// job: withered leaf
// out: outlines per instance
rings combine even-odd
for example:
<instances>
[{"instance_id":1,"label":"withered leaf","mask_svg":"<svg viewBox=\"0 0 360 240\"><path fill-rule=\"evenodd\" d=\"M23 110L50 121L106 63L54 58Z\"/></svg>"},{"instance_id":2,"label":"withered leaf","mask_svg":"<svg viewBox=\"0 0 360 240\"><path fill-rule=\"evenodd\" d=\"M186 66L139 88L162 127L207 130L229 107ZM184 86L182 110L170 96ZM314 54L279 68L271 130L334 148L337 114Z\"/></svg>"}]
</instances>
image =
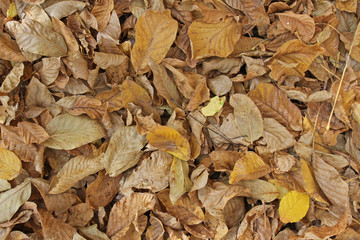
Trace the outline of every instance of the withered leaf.
<instances>
[{"instance_id":1,"label":"withered leaf","mask_svg":"<svg viewBox=\"0 0 360 240\"><path fill-rule=\"evenodd\" d=\"M92 10L91 13L96 18L99 32L100 31L103 31L106 27L110 19L110 15L112 11L114 8L114 1L112 0L103 0L105 1L97 2L97 3Z\"/></svg>"},{"instance_id":2,"label":"withered leaf","mask_svg":"<svg viewBox=\"0 0 360 240\"><path fill-rule=\"evenodd\" d=\"M141 15L136 24L136 32L135 39L136 41L132 50L131 51L131 62L134 67L135 71L139 74L147 72L149 69L149 58L151 58L154 62L159 64L165 56L175 39L177 31L178 25L176 21L171 18L170 11L166 10L162 12L155 12L152 10L148 10L142 15Z\"/></svg>"},{"instance_id":3,"label":"withered leaf","mask_svg":"<svg viewBox=\"0 0 360 240\"><path fill-rule=\"evenodd\" d=\"M189 166L187 162L183 161L176 157L174 157L171 165L170 172L170 188L169 197L172 204L175 204L180 197L186 192L190 191L191 187L192 187L192 183L188 175L189 175Z\"/></svg>"},{"instance_id":4,"label":"withered leaf","mask_svg":"<svg viewBox=\"0 0 360 240\"><path fill-rule=\"evenodd\" d=\"M72 240L75 233L76 233L76 229L58 219L57 219L49 212L45 210L41 210L39 211L41 218L42 230L43 234L46 239L57 239Z\"/></svg>"},{"instance_id":5,"label":"withered leaf","mask_svg":"<svg viewBox=\"0 0 360 240\"><path fill-rule=\"evenodd\" d=\"M294 33L297 33L304 42L308 42L313 36L315 32L315 23L313 19L309 15L303 14L298 14L294 13L291 11L277 14L282 25L287 29Z\"/></svg>"},{"instance_id":6,"label":"withered leaf","mask_svg":"<svg viewBox=\"0 0 360 240\"><path fill-rule=\"evenodd\" d=\"M16 63L9 74L7 75L0 88L0 92L4 93L8 93L10 92L19 85L20 81L20 79L23 75L24 69L24 64L22 63Z\"/></svg>"},{"instance_id":7,"label":"withered leaf","mask_svg":"<svg viewBox=\"0 0 360 240\"><path fill-rule=\"evenodd\" d=\"M19 48L16 44L14 40L12 40L10 36L6 33L2 32L0 35L0 58L6 60L18 62L23 62L26 60L22 53L21 53Z\"/></svg>"}]
</instances>

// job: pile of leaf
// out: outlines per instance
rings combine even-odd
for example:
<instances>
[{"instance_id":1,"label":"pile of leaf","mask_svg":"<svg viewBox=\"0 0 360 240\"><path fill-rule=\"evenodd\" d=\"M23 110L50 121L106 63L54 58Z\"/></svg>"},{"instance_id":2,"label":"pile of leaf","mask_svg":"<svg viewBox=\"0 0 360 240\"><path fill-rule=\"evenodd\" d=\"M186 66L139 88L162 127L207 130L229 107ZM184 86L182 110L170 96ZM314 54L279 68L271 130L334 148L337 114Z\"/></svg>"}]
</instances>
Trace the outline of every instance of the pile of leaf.
<instances>
[{"instance_id":1,"label":"pile of leaf","mask_svg":"<svg viewBox=\"0 0 360 240\"><path fill-rule=\"evenodd\" d=\"M360 6L356 0L279 0L95 0L0 0L0 239L77 239L107 240L112 239L184 240L211 239L219 240L276 239L325 239L333 236L337 239L360 239L360 81Z\"/></svg>"}]
</instances>

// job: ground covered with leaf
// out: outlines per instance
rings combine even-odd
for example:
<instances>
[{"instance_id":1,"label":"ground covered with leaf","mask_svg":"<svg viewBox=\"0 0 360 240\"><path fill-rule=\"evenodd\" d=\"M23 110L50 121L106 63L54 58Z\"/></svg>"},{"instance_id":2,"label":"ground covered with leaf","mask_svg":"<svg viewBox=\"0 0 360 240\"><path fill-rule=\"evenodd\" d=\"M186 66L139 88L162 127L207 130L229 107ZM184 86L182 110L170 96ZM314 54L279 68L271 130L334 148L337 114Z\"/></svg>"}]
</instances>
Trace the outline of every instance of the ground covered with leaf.
<instances>
[{"instance_id":1,"label":"ground covered with leaf","mask_svg":"<svg viewBox=\"0 0 360 240\"><path fill-rule=\"evenodd\" d=\"M329 239L360 239L360 191L359 187L360 149L360 47L360 6L356 0L205 0L101 0L97 1L57 0L0 0L0 132L0 239L12 240L19 239L91 239L96 240L123 239L174 240Z\"/></svg>"}]
</instances>

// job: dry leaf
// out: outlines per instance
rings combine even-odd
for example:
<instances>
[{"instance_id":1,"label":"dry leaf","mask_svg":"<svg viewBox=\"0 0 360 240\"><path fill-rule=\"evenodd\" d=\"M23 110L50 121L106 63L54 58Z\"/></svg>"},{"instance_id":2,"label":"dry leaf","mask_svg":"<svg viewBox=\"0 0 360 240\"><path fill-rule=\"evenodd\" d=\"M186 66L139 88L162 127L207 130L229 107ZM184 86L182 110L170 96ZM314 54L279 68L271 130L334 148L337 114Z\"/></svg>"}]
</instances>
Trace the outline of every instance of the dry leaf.
<instances>
[{"instance_id":1,"label":"dry leaf","mask_svg":"<svg viewBox=\"0 0 360 240\"><path fill-rule=\"evenodd\" d=\"M2 32L0 36L0 58L5 60L19 62L23 62L26 60L22 53L21 53L19 48L16 44L14 40L12 40L10 36L6 33Z\"/></svg>"},{"instance_id":2,"label":"dry leaf","mask_svg":"<svg viewBox=\"0 0 360 240\"><path fill-rule=\"evenodd\" d=\"M309 208L309 201L310 199L308 194L295 191L290 191L281 199L279 209L280 219L283 223L296 222L300 221L306 214Z\"/></svg>"},{"instance_id":3,"label":"dry leaf","mask_svg":"<svg viewBox=\"0 0 360 240\"><path fill-rule=\"evenodd\" d=\"M272 171L272 168L264 162L262 158L260 156L253 152L246 152L245 156L241 157L235 164L234 168L230 175L229 182L231 184L235 184L242 180L248 180L257 179L263 176L264 176Z\"/></svg>"},{"instance_id":4,"label":"dry leaf","mask_svg":"<svg viewBox=\"0 0 360 240\"><path fill-rule=\"evenodd\" d=\"M136 165L140 158L142 154L141 148L142 149L146 143L145 137L139 135L137 131L135 126L120 126L112 136L110 140L109 145L106 151L102 160L107 174L111 177L114 177L125 171L130 168Z\"/></svg>"},{"instance_id":5,"label":"dry leaf","mask_svg":"<svg viewBox=\"0 0 360 240\"><path fill-rule=\"evenodd\" d=\"M35 143L40 144L45 141L50 137L48 133L46 132L44 128L37 124L29 122L24 121L18 123L19 131L21 137L24 143L27 144Z\"/></svg>"},{"instance_id":6,"label":"dry leaf","mask_svg":"<svg viewBox=\"0 0 360 240\"><path fill-rule=\"evenodd\" d=\"M22 169L22 164L20 160L16 154L6 149L0 148L0 179L10 180L14 179L17 175L19 175Z\"/></svg>"},{"instance_id":7,"label":"dry leaf","mask_svg":"<svg viewBox=\"0 0 360 240\"><path fill-rule=\"evenodd\" d=\"M24 64L22 63L16 63L9 74L7 75L0 88L0 92L4 93L8 93L15 89L19 84L20 83L20 79L23 75L24 68Z\"/></svg>"},{"instance_id":8,"label":"dry leaf","mask_svg":"<svg viewBox=\"0 0 360 240\"><path fill-rule=\"evenodd\" d=\"M313 19L309 15L303 14L297 14L291 11L277 14L282 25L293 33L295 33L299 35L301 40L305 42L309 42L312 37L314 36L315 30L315 23Z\"/></svg>"},{"instance_id":9,"label":"dry leaf","mask_svg":"<svg viewBox=\"0 0 360 240\"><path fill-rule=\"evenodd\" d=\"M259 109L261 113L264 118L273 118L290 130L301 131L302 129L302 116L300 110L286 97L287 96L274 86L270 84L266 83L260 83L257 88L249 92L248 96L252 99Z\"/></svg>"},{"instance_id":10,"label":"dry leaf","mask_svg":"<svg viewBox=\"0 0 360 240\"><path fill-rule=\"evenodd\" d=\"M45 210L41 210L39 211L41 218L42 231L45 239L57 239L72 240L75 233L76 233L76 229L56 218L52 216L52 214Z\"/></svg>"},{"instance_id":11,"label":"dry leaf","mask_svg":"<svg viewBox=\"0 0 360 240\"><path fill-rule=\"evenodd\" d=\"M209 103L206 106L201 109L201 113L205 116L212 116L218 112L220 111L223 106L225 102L225 98L224 97L218 98L220 97L216 96L212 98L211 98Z\"/></svg>"},{"instance_id":12,"label":"dry leaf","mask_svg":"<svg viewBox=\"0 0 360 240\"><path fill-rule=\"evenodd\" d=\"M175 204L180 197L186 192L190 191L192 187L192 183L188 175L189 175L189 166L187 162L183 161L176 157L174 157L171 165L170 172L170 188L169 197L172 204Z\"/></svg>"},{"instance_id":13,"label":"dry leaf","mask_svg":"<svg viewBox=\"0 0 360 240\"><path fill-rule=\"evenodd\" d=\"M251 143L256 140L260 138L263 134L264 129L262 116L258 108L250 98L245 95L241 94L233 94L230 99L230 104L234 109L235 120L238 127L242 136L246 136L243 138Z\"/></svg>"},{"instance_id":14,"label":"dry leaf","mask_svg":"<svg viewBox=\"0 0 360 240\"><path fill-rule=\"evenodd\" d=\"M189 26L188 33L191 43L192 59L200 59L206 57L212 56L225 57L229 56L234 49L236 42L239 40L241 31L241 24L237 22L234 18L230 17L221 22L217 23L207 23L200 20L196 20Z\"/></svg>"},{"instance_id":15,"label":"dry leaf","mask_svg":"<svg viewBox=\"0 0 360 240\"><path fill-rule=\"evenodd\" d=\"M79 10L81 10L87 5L83 2L79 1L65 1L67 0L63 1L56 2L53 4L49 6L44 9L46 12L50 17L60 19L66 17Z\"/></svg>"},{"instance_id":16,"label":"dry leaf","mask_svg":"<svg viewBox=\"0 0 360 240\"><path fill-rule=\"evenodd\" d=\"M163 59L170 48L175 39L177 31L178 25L176 21L171 18L170 11L166 10L162 12L155 12L151 10L147 10L138 20L136 24L136 28L135 43L133 48L131 51L131 58L132 64L136 72L140 74L147 72L149 69L149 59L151 58L155 63L159 64Z\"/></svg>"},{"instance_id":17,"label":"dry leaf","mask_svg":"<svg viewBox=\"0 0 360 240\"><path fill-rule=\"evenodd\" d=\"M27 178L22 183L15 187L11 189L4 192L0 193L0 223L3 223L10 220L17 211L21 205L27 201L30 197L31 193L31 184L29 179Z\"/></svg>"},{"instance_id":18,"label":"dry leaf","mask_svg":"<svg viewBox=\"0 0 360 240\"><path fill-rule=\"evenodd\" d=\"M61 114L56 117L50 121L45 130L50 134L50 138L46 140L43 144L48 147L56 149L62 149L69 150L97 140L105 136L104 130L100 124L95 120L93 120L85 116L73 116L69 114Z\"/></svg>"},{"instance_id":19,"label":"dry leaf","mask_svg":"<svg viewBox=\"0 0 360 240\"><path fill-rule=\"evenodd\" d=\"M167 152L180 159L186 161L190 159L190 151L191 151L189 142L177 131L169 127L165 126L158 126L148 133L146 138L151 145L159 149L159 150Z\"/></svg>"},{"instance_id":20,"label":"dry leaf","mask_svg":"<svg viewBox=\"0 0 360 240\"><path fill-rule=\"evenodd\" d=\"M53 177L50 184L50 188L49 193L52 194L58 194L64 192L73 186L79 181L88 175L93 174L103 169L102 159L103 155L101 155L94 157L78 156L71 159L67 162L57 174L57 175Z\"/></svg>"},{"instance_id":21,"label":"dry leaf","mask_svg":"<svg viewBox=\"0 0 360 240\"><path fill-rule=\"evenodd\" d=\"M103 0L105 1L97 2L97 3L92 10L91 13L96 19L97 21L98 29L99 31L103 31L106 27L110 19L110 15L114 7L114 1L112 0Z\"/></svg>"},{"instance_id":22,"label":"dry leaf","mask_svg":"<svg viewBox=\"0 0 360 240\"><path fill-rule=\"evenodd\" d=\"M251 195L253 198L261 200L265 202L270 202L274 200L279 194L279 193L275 186L269 182L263 180L257 179L255 180L247 180L239 182L239 184L251 190Z\"/></svg>"}]
</instances>

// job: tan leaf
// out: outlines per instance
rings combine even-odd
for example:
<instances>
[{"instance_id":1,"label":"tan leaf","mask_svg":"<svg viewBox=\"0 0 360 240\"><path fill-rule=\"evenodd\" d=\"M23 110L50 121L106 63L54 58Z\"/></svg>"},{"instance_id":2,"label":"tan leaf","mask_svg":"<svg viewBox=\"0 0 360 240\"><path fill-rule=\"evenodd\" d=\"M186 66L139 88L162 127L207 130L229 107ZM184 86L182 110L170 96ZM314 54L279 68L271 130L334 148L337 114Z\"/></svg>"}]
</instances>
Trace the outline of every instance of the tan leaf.
<instances>
[{"instance_id":1,"label":"tan leaf","mask_svg":"<svg viewBox=\"0 0 360 240\"><path fill-rule=\"evenodd\" d=\"M126 55L115 54L99 52L95 52L94 61L94 63L103 69L106 69L113 66L117 66L124 62L125 59L127 58Z\"/></svg>"},{"instance_id":2,"label":"tan leaf","mask_svg":"<svg viewBox=\"0 0 360 240\"><path fill-rule=\"evenodd\" d=\"M155 63L159 64L165 56L168 51L173 43L175 39L177 31L178 25L176 21L171 18L170 11L166 10L162 12L155 12L151 10L147 10L143 15L141 15L136 24L135 31L136 31L135 40L136 40L133 48L131 51L131 60L135 70L139 74L144 73L149 70L148 64L150 57Z\"/></svg>"},{"instance_id":3,"label":"tan leaf","mask_svg":"<svg viewBox=\"0 0 360 240\"><path fill-rule=\"evenodd\" d=\"M59 115L50 121L45 130L49 133L50 137L42 144L48 147L56 149L62 149L69 150L83 145L102 138L105 134L103 127L95 120L90 119L89 117L83 116L73 116L67 113Z\"/></svg>"},{"instance_id":4,"label":"tan leaf","mask_svg":"<svg viewBox=\"0 0 360 240\"><path fill-rule=\"evenodd\" d=\"M193 184L193 185L190 191L195 191L201 189L206 186L209 177L208 168L202 164L201 164L195 169L194 169L192 173L190 178Z\"/></svg>"},{"instance_id":5,"label":"tan leaf","mask_svg":"<svg viewBox=\"0 0 360 240\"><path fill-rule=\"evenodd\" d=\"M160 122L160 115L152 105L152 100L146 90L133 81L132 81L128 79L123 82L123 83L121 87L122 92L121 93L121 97L123 105L127 108L128 108L128 104L131 102L138 106L142 107L143 112L147 115L149 115L153 114L153 116L156 122Z\"/></svg>"},{"instance_id":6,"label":"tan leaf","mask_svg":"<svg viewBox=\"0 0 360 240\"><path fill-rule=\"evenodd\" d=\"M44 84L49 85L55 81L59 74L59 71L61 66L61 62L60 58L57 58L53 57L51 58L42 58L42 65L39 71L41 79L41 80Z\"/></svg>"},{"instance_id":7,"label":"tan leaf","mask_svg":"<svg viewBox=\"0 0 360 240\"><path fill-rule=\"evenodd\" d=\"M14 34L18 45L22 51L26 51L35 54L39 54L44 56L53 57L61 57L67 55L67 47L63 37L59 34L50 29L45 27L38 22L33 20L27 19L23 19L21 24L16 27ZM13 22L8 22L9 24Z\"/></svg>"},{"instance_id":8,"label":"tan leaf","mask_svg":"<svg viewBox=\"0 0 360 240\"><path fill-rule=\"evenodd\" d=\"M112 208L110 212L106 233L110 237L121 231L123 231L129 228L131 223L135 220L141 215L148 211L153 209L155 204L156 200L154 195L150 193L133 193L129 196L125 196L118 201Z\"/></svg>"},{"instance_id":9,"label":"tan leaf","mask_svg":"<svg viewBox=\"0 0 360 240\"><path fill-rule=\"evenodd\" d=\"M66 17L79 10L82 10L86 5L86 3L79 1L65 1L67 0L63 1L56 2L53 4L49 6L44 9L46 12L50 17L60 19Z\"/></svg>"},{"instance_id":10,"label":"tan leaf","mask_svg":"<svg viewBox=\"0 0 360 240\"><path fill-rule=\"evenodd\" d=\"M231 184L235 184L242 180L250 180L259 178L263 176L264 176L272 171L272 168L264 162L262 158L254 152L246 152L245 156L241 157L235 164L234 168L230 175L229 182Z\"/></svg>"},{"instance_id":11,"label":"tan leaf","mask_svg":"<svg viewBox=\"0 0 360 240\"><path fill-rule=\"evenodd\" d=\"M72 240L75 233L76 233L76 229L65 223L60 220L56 219L51 213L45 210L39 210L39 211L41 218L41 223L43 235L45 239L49 239L53 240L58 239L68 240Z\"/></svg>"},{"instance_id":12,"label":"tan leaf","mask_svg":"<svg viewBox=\"0 0 360 240\"><path fill-rule=\"evenodd\" d=\"M243 152L229 151L219 150L215 150L210 153L210 157L215 167L215 171L224 172L230 172L233 170L234 166L238 159L244 156Z\"/></svg>"},{"instance_id":13,"label":"tan leaf","mask_svg":"<svg viewBox=\"0 0 360 240\"><path fill-rule=\"evenodd\" d=\"M348 204L348 184L344 181L336 170L336 169L329 165L323 160L321 159L319 155L315 153L314 155L313 162L314 172L317 182L324 193L334 206L341 208L346 208Z\"/></svg>"},{"instance_id":14,"label":"tan leaf","mask_svg":"<svg viewBox=\"0 0 360 240\"><path fill-rule=\"evenodd\" d=\"M200 20L196 20L189 26L188 33L191 43L192 59L200 59L206 57L213 56L224 57L228 57L234 49L236 43L239 39L241 35L241 24L235 20L231 16L223 21L218 23L207 23Z\"/></svg>"},{"instance_id":15,"label":"tan leaf","mask_svg":"<svg viewBox=\"0 0 360 240\"><path fill-rule=\"evenodd\" d=\"M241 94L233 94L230 98L230 104L234 109L235 120L238 127L240 131L241 135L246 136L243 138L251 143L251 144L262 136L264 127L263 124L262 116L258 108L250 98L245 95Z\"/></svg>"},{"instance_id":16,"label":"tan leaf","mask_svg":"<svg viewBox=\"0 0 360 240\"><path fill-rule=\"evenodd\" d=\"M146 234L146 239L151 240L158 240L163 239L163 235L165 232L162 222L157 218L153 215L150 215L150 221L149 219L150 225L147 229Z\"/></svg>"},{"instance_id":17,"label":"tan leaf","mask_svg":"<svg viewBox=\"0 0 360 240\"><path fill-rule=\"evenodd\" d=\"M29 179L27 178L22 183L15 187L11 189L4 192L0 193L0 223L3 223L10 220L22 204L26 202L30 197L31 193L31 184Z\"/></svg>"},{"instance_id":18,"label":"tan leaf","mask_svg":"<svg viewBox=\"0 0 360 240\"><path fill-rule=\"evenodd\" d=\"M25 121L21 122L18 123L18 124L20 136L21 136L25 144L37 143L38 144L42 143L50 137L43 127L37 124Z\"/></svg>"},{"instance_id":19,"label":"tan leaf","mask_svg":"<svg viewBox=\"0 0 360 240\"><path fill-rule=\"evenodd\" d=\"M79 204L72 206L68 211L69 214L67 218L66 223L74 227L83 227L88 224L91 219L93 218L94 214L94 212L92 208L86 203L79 203Z\"/></svg>"},{"instance_id":20,"label":"tan leaf","mask_svg":"<svg viewBox=\"0 0 360 240\"><path fill-rule=\"evenodd\" d=\"M79 229L84 235L85 236L91 239L102 240L110 240L107 235L99 230L98 229L96 224L86 227L83 227Z\"/></svg>"},{"instance_id":21,"label":"tan leaf","mask_svg":"<svg viewBox=\"0 0 360 240\"><path fill-rule=\"evenodd\" d=\"M274 85L266 83L260 83L256 88L248 93L248 95L258 107L261 113L264 118L273 118L290 130L301 131L302 129L302 116L300 111L286 96L281 90L277 89Z\"/></svg>"},{"instance_id":22,"label":"tan leaf","mask_svg":"<svg viewBox=\"0 0 360 240\"><path fill-rule=\"evenodd\" d=\"M240 182L239 184L242 185L251 190L251 195L253 198L261 200L265 202L270 202L277 198L279 194L279 193L275 186L272 184L266 181L258 179L254 180L245 180Z\"/></svg>"},{"instance_id":23,"label":"tan leaf","mask_svg":"<svg viewBox=\"0 0 360 240\"><path fill-rule=\"evenodd\" d=\"M112 136L109 143L108 147L102 160L107 174L111 177L114 177L125 171L130 168L136 165L140 158L142 154L141 150L144 146L146 142L146 138L138 134L135 126L120 126Z\"/></svg>"},{"instance_id":24,"label":"tan leaf","mask_svg":"<svg viewBox=\"0 0 360 240\"><path fill-rule=\"evenodd\" d=\"M78 116L85 113L86 114L91 118L94 119L100 119L107 113L105 108L100 100L93 98L89 98L85 96L80 96L68 110L68 114L69 113L73 115Z\"/></svg>"},{"instance_id":25,"label":"tan leaf","mask_svg":"<svg viewBox=\"0 0 360 240\"><path fill-rule=\"evenodd\" d=\"M230 6L236 9L240 10L244 12L246 17L244 23L252 25L256 25L260 26L269 25L270 21L268 15L267 15L263 4L261 0L246 0L242 1L232 0L226 0L225 2Z\"/></svg>"},{"instance_id":26,"label":"tan leaf","mask_svg":"<svg viewBox=\"0 0 360 240\"><path fill-rule=\"evenodd\" d=\"M208 79L207 82L209 88L215 95L220 96L227 94L230 91L233 84L231 80L228 76L224 75L220 75L216 77L211 79Z\"/></svg>"},{"instance_id":27,"label":"tan leaf","mask_svg":"<svg viewBox=\"0 0 360 240\"><path fill-rule=\"evenodd\" d=\"M317 44L309 46L299 40L295 39L289 41L285 43L279 48L271 59L268 63L268 66L271 70L270 77L278 81L281 76L294 76L303 77L305 72L309 67L312 62L319 54L323 52L322 48Z\"/></svg>"},{"instance_id":28,"label":"tan leaf","mask_svg":"<svg viewBox=\"0 0 360 240\"><path fill-rule=\"evenodd\" d=\"M10 183L6 180L4 179L0 179L0 192L6 191L7 190L11 188L11 187Z\"/></svg>"},{"instance_id":29,"label":"tan leaf","mask_svg":"<svg viewBox=\"0 0 360 240\"><path fill-rule=\"evenodd\" d=\"M170 168L173 158L170 154L160 151L155 151L147 158L141 161L134 170L131 171L128 176L125 177L124 182L120 188L122 192L123 191L133 188L144 189L149 189L153 192L157 192L162 190L166 188L169 184L169 180Z\"/></svg>"},{"instance_id":30,"label":"tan leaf","mask_svg":"<svg viewBox=\"0 0 360 240\"><path fill-rule=\"evenodd\" d=\"M186 192L190 191L191 187L192 187L192 183L188 175L189 175L189 166L187 162L183 161L176 157L174 157L171 165L170 172L170 188L169 197L172 204L175 204L180 197Z\"/></svg>"},{"instance_id":31,"label":"tan leaf","mask_svg":"<svg viewBox=\"0 0 360 240\"><path fill-rule=\"evenodd\" d=\"M168 212L168 213L174 216L179 219L182 223L189 225L193 225L198 224L205 220L205 216L201 208L201 206L197 205L197 203L191 200L187 194L183 195L176 203L175 205L172 204L169 197L169 190L166 189L158 193L157 196L161 202L166 208Z\"/></svg>"},{"instance_id":32,"label":"tan leaf","mask_svg":"<svg viewBox=\"0 0 360 240\"><path fill-rule=\"evenodd\" d=\"M103 104L107 104L108 108L106 109L110 112L116 111L122 108L123 106L123 104L121 98L121 93L120 88L118 85L114 85L112 89L109 91L105 91L100 93L95 96L96 99L99 99L102 103Z\"/></svg>"},{"instance_id":33,"label":"tan leaf","mask_svg":"<svg viewBox=\"0 0 360 240\"><path fill-rule=\"evenodd\" d=\"M221 182L215 182L211 185L213 186L208 186L202 189L198 192L199 197L203 204L203 207L208 208L224 209L228 201L233 198L237 196L245 196L250 198L251 194L250 190L245 188L245 187L237 185L228 185Z\"/></svg>"},{"instance_id":34,"label":"tan leaf","mask_svg":"<svg viewBox=\"0 0 360 240\"><path fill-rule=\"evenodd\" d=\"M97 2L91 12L92 15L96 18L98 26L98 31L100 32L104 30L109 22L111 13L114 8L114 1L112 0L103 0L105 1Z\"/></svg>"},{"instance_id":35,"label":"tan leaf","mask_svg":"<svg viewBox=\"0 0 360 240\"><path fill-rule=\"evenodd\" d=\"M120 177L123 175L118 175L120 176L114 178L109 176L105 174L105 171L100 171L95 181L92 182L86 189L86 201L90 206L96 210L100 207L104 207L110 203L119 191L119 183Z\"/></svg>"},{"instance_id":36,"label":"tan leaf","mask_svg":"<svg viewBox=\"0 0 360 240\"><path fill-rule=\"evenodd\" d=\"M26 91L25 102L27 106L35 106L45 108L49 107L51 104L55 102L55 101L52 95L46 86L37 79L37 78L33 77L27 87Z\"/></svg>"},{"instance_id":37,"label":"tan leaf","mask_svg":"<svg viewBox=\"0 0 360 240\"><path fill-rule=\"evenodd\" d=\"M93 174L103 169L102 159L104 155L100 155L95 157L89 157L81 155L73 158L69 160L57 174L57 175L53 177L50 184L50 188L49 193L52 194L58 194L64 192L73 186L79 181L88 175Z\"/></svg>"},{"instance_id":38,"label":"tan leaf","mask_svg":"<svg viewBox=\"0 0 360 240\"><path fill-rule=\"evenodd\" d=\"M20 83L20 79L23 75L24 69L24 64L22 63L16 63L8 75L7 75L0 88L0 92L4 93L8 93L15 89L19 84Z\"/></svg>"},{"instance_id":39,"label":"tan leaf","mask_svg":"<svg viewBox=\"0 0 360 240\"><path fill-rule=\"evenodd\" d=\"M263 149L272 153L281 150L288 148L294 145L296 142L294 138L290 132L282 125L274 119L270 118L264 118L264 136L262 140L268 145ZM259 149L264 148L261 146L259 146Z\"/></svg>"},{"instance_id":40,"label":"tan leaf","mask_svg":"<svg viewBox=\"0 0 360 240\"><path fill-rule=\"evenodd\" d=\"M297 14L291 11L283 13L281 13L277 14L282 25L293 33L297 33L304 42L309 42L312 37L314 36L315 30L315 23L313 19L309 15L305 14Z\"/></svg>"},{"instance_id":41,"label":"tan leaf","mask_svg":"<svg viewBox=\"0 0 360 240\"><path fill-rule=\"evenodd\" d=\"M190 159L190 155L191 151L189 142L180 133L173 129L169 127L165 126L158 126L148 133L146 138L151 145L161 150L169 153L182 160L186 161Z\"/></svg>"},{"instance_id":42,"label":"tan leaf","mask_svg":"<svg viewBox=\"0 0 360 240\"><path fill-rule=\"evenodd\" d=\"M25 58L16 44L14 40L12 40L10 36L6 33L2 32L0 36L0 58L5 60L17 62L23 62L26 60Z\"/></svg>"}]
</instances>

